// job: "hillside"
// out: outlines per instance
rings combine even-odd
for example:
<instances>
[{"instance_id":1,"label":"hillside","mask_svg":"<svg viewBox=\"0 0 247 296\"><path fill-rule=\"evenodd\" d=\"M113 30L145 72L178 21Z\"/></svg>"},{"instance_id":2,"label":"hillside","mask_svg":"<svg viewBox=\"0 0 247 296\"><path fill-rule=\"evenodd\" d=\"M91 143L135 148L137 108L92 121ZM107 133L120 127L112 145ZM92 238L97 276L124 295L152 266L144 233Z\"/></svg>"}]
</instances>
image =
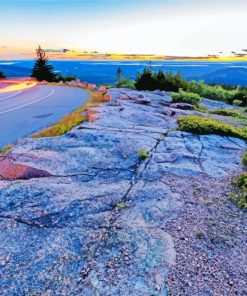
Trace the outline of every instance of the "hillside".
<instances>
[{"instance_id":1,"label":"hillside","mask_svg":"<svg viewBox=\"0 0 247 296\"><path fill-rule=\"evenodd\" d=\"M15 65L11 65L1 64L0 62L0 71L2 71L5 75L7 77L29 77L31 74L31 69L26 68L17 66Z\"/></svg>"},{"instance_id":2,"label":"hillside","mask_svg":"<svg viewBox=\"0 0 247 296\"><path fill-rule=\"evenodd\" d=\"M230 84L246 86L247 84L247 67L245 66L233 66L231 67L217 70L204 75L198 77L198 76L193 77L193 79L198 80L203 80L207 83L222 84Z\"/></svg>"},{"instance_id":3,"label":"hillside","mask_svg":"<svg viewBox=\"0 0 247 296\"><path fill-rule=\"evenodd\" d=\"M108 92L111 102L88 109L88 120L64 135L51 138L28 138L21 141L6 154L1 156L0 169L0 229L1 252L0 287L2 295L118 295L124 296L177 295L246 295L246 227L247 218L243 210L227 197L232 189L230 182L232 178L243 172L241 158L247 148L246 140L238 138L237 132L246 123L235 118L197 111L193 106L173 104L169 92L141 92L124 89L112 89ZM182 127L177 121L186 115L193 115L198 122L208 121L213 127L217 118L216 134L211 134L209 130L201 134L182 131ZM216 100L213 107L209 100L203 100L203 106L218 109ZM247 135L238 133L241 138ZM225 105L226 110L233 107ZM219 135L223 128L224 135Z\"/></svg>"}]
</instances>

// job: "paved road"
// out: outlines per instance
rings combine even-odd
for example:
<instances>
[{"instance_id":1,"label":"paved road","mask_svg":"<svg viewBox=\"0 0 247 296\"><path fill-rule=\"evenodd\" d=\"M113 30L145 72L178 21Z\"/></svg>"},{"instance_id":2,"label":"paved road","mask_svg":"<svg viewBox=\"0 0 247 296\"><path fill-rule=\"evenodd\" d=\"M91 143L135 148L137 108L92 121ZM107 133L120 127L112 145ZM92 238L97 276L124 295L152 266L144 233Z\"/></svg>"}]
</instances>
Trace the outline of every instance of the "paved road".
<instances>
[{"instance_id":1,"label":"paved road","mask_svg":"<svg viewBox=\"0 0 247 296\"><path fill-rule=\"evenodd\" d=\"M0 94L0 148L5 146L11 143L15 143L17 140L30 135L54 123L67 114L68 114L85 103L88 97L88 92L79 88L60 86L37 86L31 89Z\"/></svg>"}]
</instances>

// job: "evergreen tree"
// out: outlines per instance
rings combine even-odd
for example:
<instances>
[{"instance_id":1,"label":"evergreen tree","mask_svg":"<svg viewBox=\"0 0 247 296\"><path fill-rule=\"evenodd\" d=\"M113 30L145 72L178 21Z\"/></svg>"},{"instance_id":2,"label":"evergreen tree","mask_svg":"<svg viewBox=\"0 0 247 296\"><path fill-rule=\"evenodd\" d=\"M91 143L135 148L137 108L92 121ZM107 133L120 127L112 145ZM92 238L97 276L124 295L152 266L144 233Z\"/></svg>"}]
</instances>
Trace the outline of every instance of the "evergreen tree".
<instances>
[{"instance_id":1,"label":"evergreen tree","mask_svg":"<svg viewBox=\"0 0 247 296\"><path fill-rule=\"evenodd\" d=\"M155 77L153 75L152 70L148 67L149 68L144 68L143 73L139 74L136 80L135 86L137 90L153 90L157 89L157 81Z\"/></svg>"},{"instance_id":2,"label":"evergreen tree","mask_svg":"<svg viewBox=\"0 0 247 296\"><path fill-rule=\"evenodd\" d=\"M33 77L37 79L38 81L42 81L44 80L50 82L56 81L56 75L54 72L53 66L48 64L48 58L45 52L39 45L36 51L37 59L36 57L35 63L33 68L31 77Z\"/></svg>"},{"instance_id":3,"label":"evergreen tree","mask_svg":"<svg viewBox=\"0 0 247 296\"><path fill-rule=\"evenodd\" d=\"M5 76L3 72L1 70L0 72L0 78L5 78Z\"/></svg>"},{"instance_id":4,"label":"evergreen tree","mask_svg":"<svg viewBox=\"0 0 247 296\"><path fill-rule=\"evenodd\" d=\"M188 86L188 84L186 80L184 80L179 72L174 75L171 71L164 73L163 69L158 71L159 72L155 72L149 67L148 67L143 70L143 72L138 74L135 85L137 90L150 90L150 91L158 89L161 90L178 92L180 88L186 90Z\"/></svg>"}]
</instances>

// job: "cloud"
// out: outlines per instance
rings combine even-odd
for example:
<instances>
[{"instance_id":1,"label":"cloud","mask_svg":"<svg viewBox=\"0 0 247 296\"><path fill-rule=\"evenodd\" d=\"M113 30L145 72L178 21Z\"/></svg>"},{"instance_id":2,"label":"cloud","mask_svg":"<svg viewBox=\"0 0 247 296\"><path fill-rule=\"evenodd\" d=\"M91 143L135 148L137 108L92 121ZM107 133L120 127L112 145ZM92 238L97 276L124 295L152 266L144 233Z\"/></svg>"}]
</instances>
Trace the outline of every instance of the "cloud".
<instances>
[{"instance_id":1,"label":"cloud","mask_svg":"<svg viewBox=\"0 0 247 296\"><path fill-rule=\"evenodd\" d=\"M246 56L246 53L240 53L233 51L231 51L232 54L237 57L242 57ZM246 51L247 53L247 50L243 50L241 51Z\"/></svg>"},{"instance_id":2,"label":"cloud","mask_svg":"<svg viewBox=\"0 0 247 296\"><path fill-rule=\"evenodd\" d=\"M45 52L50 53L64 53L72 51L69 49L63 48L65 49L44 49Z\"/></svg>"}]
</instances>

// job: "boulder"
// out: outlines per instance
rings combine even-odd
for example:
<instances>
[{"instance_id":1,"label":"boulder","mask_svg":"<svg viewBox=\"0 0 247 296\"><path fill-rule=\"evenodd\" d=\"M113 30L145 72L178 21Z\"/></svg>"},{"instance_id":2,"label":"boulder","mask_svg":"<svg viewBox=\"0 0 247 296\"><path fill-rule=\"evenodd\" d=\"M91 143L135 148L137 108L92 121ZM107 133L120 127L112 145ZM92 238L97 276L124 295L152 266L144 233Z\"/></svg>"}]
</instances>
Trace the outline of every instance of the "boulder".
<instances>
[{"instance_id":1,"label":"boulder","mask_svg":"<svg viewBox=\"0 0 247 296\"><path fill-rule=\"evenodd\" d=\"M191 104L185 103L173 103L169 106L172 108L180 109L185 110L195 110L195 106Z\"/></svg>"},{"instance_id":2,"label":"boulder","mask_svg":"<svg viewBox=\"0 0 247 296\"><path fill-rule=\"evenodd\" d=\"M121 95L120 94L120 99L123 100L129 100L130 99L129 96L125 95L125 94Z\"/></svg>"},{"instance_id":3,"label":"boulder","mask_svg":"<svg viewBox=\"0 0 247 296\"><path fill-rule=\"evenodd\" d=\"M89 90L93 90L92 91L96 90L97 86L94 84L88 84L88 86L87 86Z\"/></svg>"},{"instance_id":4,"label":"boulder","mask_svg":"<svg viewBox=\"0 0 247 296\"><path fill-rule=\"evenodd\" d=\"M101 85L100 87L99 85L98 91L101 92L106 92L107 90L106 86Z\"/></svg>"},{"instance_id":5,"label":"boulder","mask_svg":"<svg viewBox=\"0 0 247 296\"><path fill-rule=\"evenodd\" d=\"M97 115L99 112L97 110L89 108L87 112L88 117L88 121L91 122L93 122L99 119L99 116Z\"/></svg>"},{"instance_id":6,"label":"boulder","mask_svg":"<svg viewBox=\"0 0 247 296\"><path fill-rule=\"evenodd\" d=\"M11 162L7 157L5 159L0 162L0 180L11 180L9 181L18 180L22 180L20 179L27 180L33 178L37 178L48 177L52 175L47 171L38 169L27 165L15 163Z\"/></svg>"},{"instance_id":7,"label":"boulder","mask_svg":"<svg viewBox=\"0 0 247 296\"><path fill-rule=\"evenodd\" d=\"M159 90L155 90L154 92L153 90L153 94L161 96L164 96L164 92Z\"/></svg>"},{"instance_id":8,"label":"boulder","mask_svg":"<svg viewBox=\"0 0 247 296\"><path fill-rule=\"evenodd\" d=\"M151 100L147 98L136 98L135 101L135 103L140 104L147 105L151 103Z\"/></svg>"},{"instance_id":9,"label":"boulder","mask_svg":"<svg viewBox=\"0 0 247 296\"><path fill-rule=\"evenodd\" d=\"M87 87L87 83L83 82L79 85L83 88L86 88Z\"/></svg>"},{"instance_id":10,"label":"boulder","mask_svg":"<svg viewBox=\"0 0 247 296\"><path fill-rule=\"evenodd\" d=\"M164 107L163 110L162 114L163 112L163 114L168 116L171 117L175 115L177 113L175 111L167 107Z\"/></svg>"}]
</instances>

